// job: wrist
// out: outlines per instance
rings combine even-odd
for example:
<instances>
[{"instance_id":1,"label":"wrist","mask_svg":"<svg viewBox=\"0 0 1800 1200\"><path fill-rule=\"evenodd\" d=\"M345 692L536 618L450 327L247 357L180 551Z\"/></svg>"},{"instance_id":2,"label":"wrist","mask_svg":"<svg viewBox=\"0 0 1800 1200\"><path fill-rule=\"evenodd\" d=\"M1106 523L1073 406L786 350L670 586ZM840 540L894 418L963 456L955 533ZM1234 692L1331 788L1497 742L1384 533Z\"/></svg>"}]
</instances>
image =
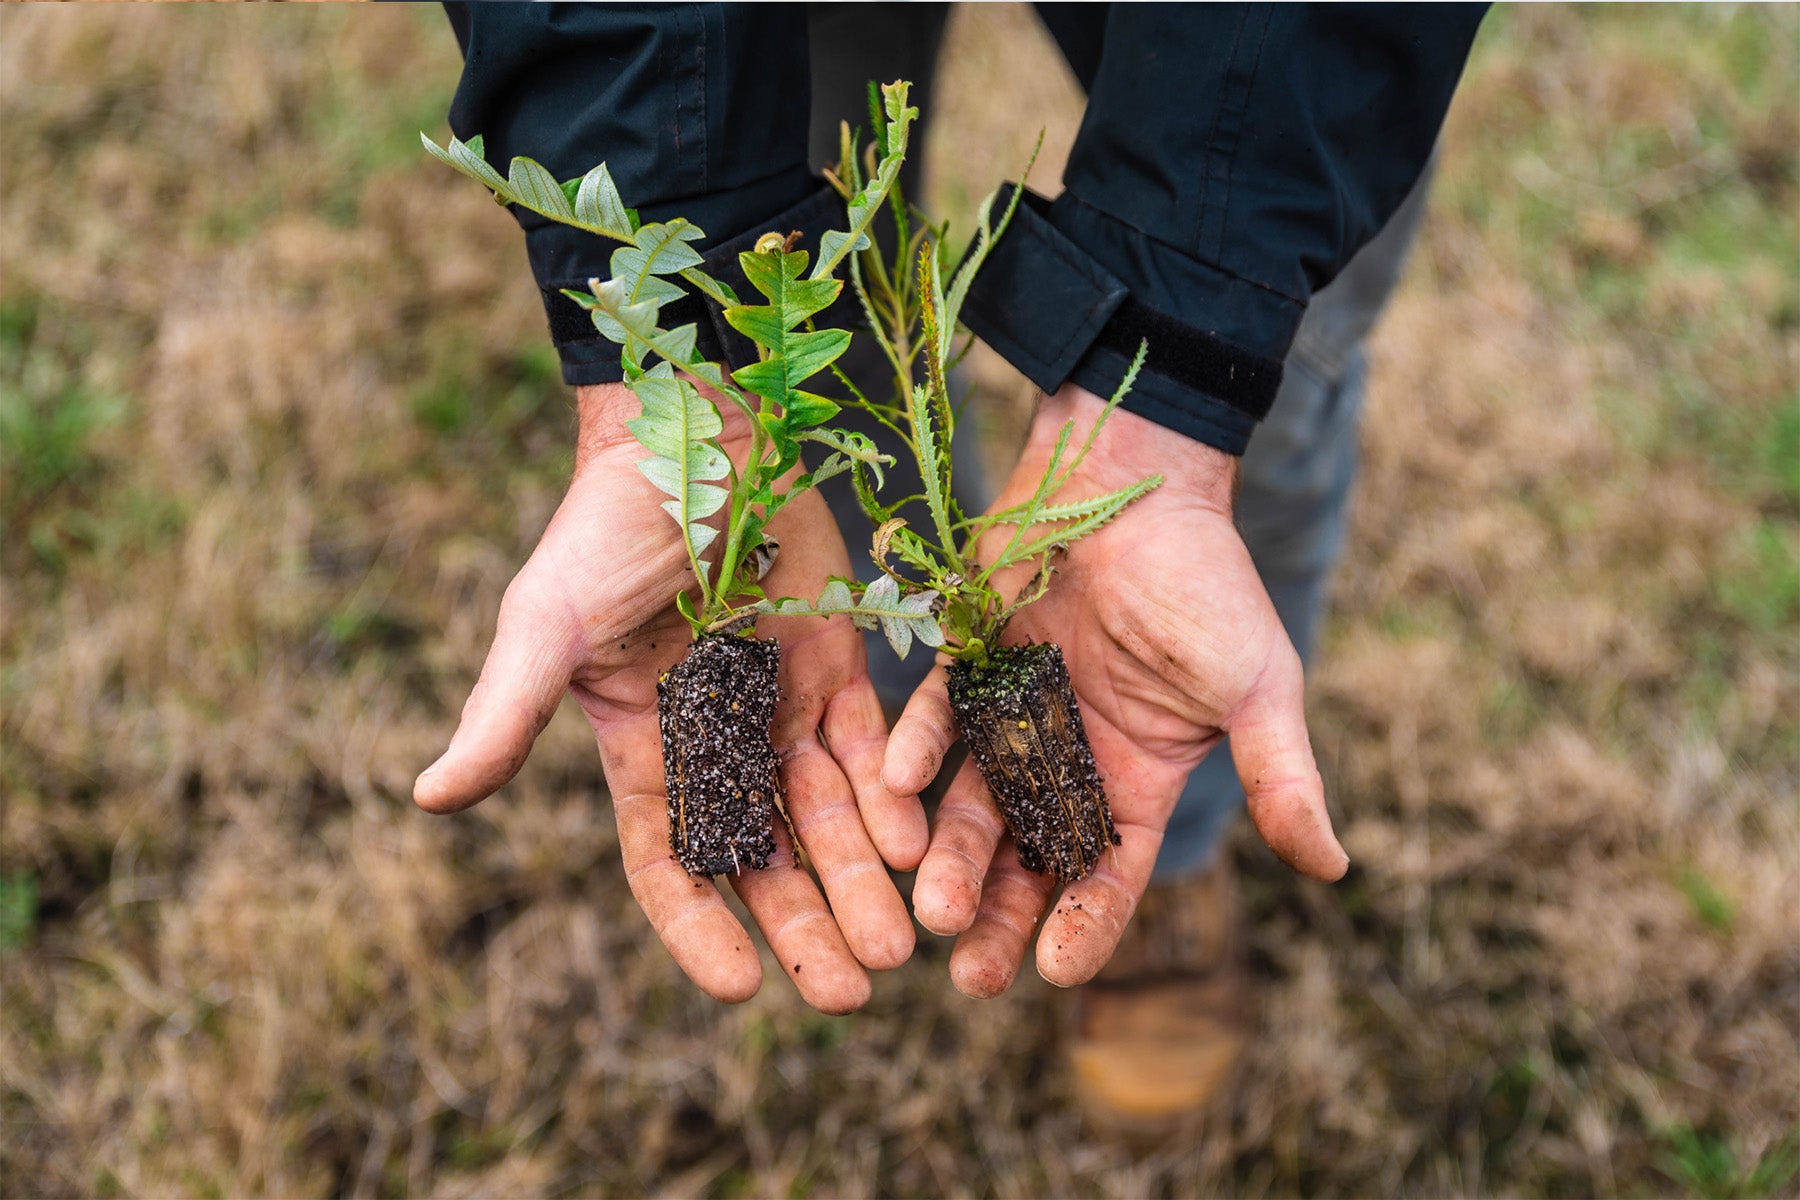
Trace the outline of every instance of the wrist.
<instances>
[{"instance_id":1,"label":"wrist","mask_svg":"<svg viewBox=\"0 0 1800 1200\"><path fill-rule=\"evenodd\" d=\"M1122 409L1114 409L1080 469L1079 478L1093 490L1115 490L1150 475L1162 475L1164 482L1146 501L1159 497L1213 509L1229 516L1234 508L1241 477L1241 459ZM1052 395L1045 396L1034 419L1024 459L1048 459L1065 422L1075 421L1070 453L1077 449L1105 408L1106 400L1071 382Z\"/></svg>"},{"instance_id":2,"label":"wrist","mask_svg":"<svg viewBox=\"0 0 1800 1200\"><path fill-rule=\"evenodd\" d=\"M640 404L622 381L579 386L576 390L578 424L575 454L575 464L578 469L633 439L625 423L639 412Z\"/></svg>"},{"instance_id":3,"label":"wrist","mask_svg":"<svg viewBox=\"0 0 1800 1200\"><path fill-rule=\"evenodd\" d=\"M642 404L623 381L578 386L576 390L578 425L575 455L576 470L629 446L633 461L642 456L642 452L626 423L642 414ZM739 409L708 385L696 384L699 392L711 402L720 414L723 429L715 440L734 458L741 457L735 448L750 437L750 422Z\"/></svg>"}]
</instances>

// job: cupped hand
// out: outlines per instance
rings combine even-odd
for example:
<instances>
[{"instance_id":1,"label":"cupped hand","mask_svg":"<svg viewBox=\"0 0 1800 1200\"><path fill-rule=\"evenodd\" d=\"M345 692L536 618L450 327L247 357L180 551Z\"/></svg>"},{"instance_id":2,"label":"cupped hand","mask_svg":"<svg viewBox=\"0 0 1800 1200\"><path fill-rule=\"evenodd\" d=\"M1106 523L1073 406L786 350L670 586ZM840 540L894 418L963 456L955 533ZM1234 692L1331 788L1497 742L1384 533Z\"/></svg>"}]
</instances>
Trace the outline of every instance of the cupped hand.
<instances>
[{"instance_id":1,"label":"cupped hand","mask_svg":"<svg viewBox=\"0 0 1800 1200\"><path fill-rule=\"evenodd\" d=\"M1005 642L1053 641L1061 645L1122 841L1088 877L1066 886L1036 940L1036 967L1053 984L1069 987L1091 979L1112 955L1151 877L1166 826L1189 773L1228 733L1253 822L1273 850L1299 872L1324 881L1342 877L1348 860L1333 834L1304 721L1302 667L1231 518L1238 460L1123 411L1115 411L1090 454L1058 499L1081 500L1160 472L1166 481L1109 525L1070 546L1045 597L1013 618ZM1050 899L1054 881L1023 870L972 759L955 776L936 815L914 890L915 915L929 930L959 936L950 962L954 985L971 996L995 996L1009 987ZM897 795L916 795L935 775L955 736L941 664L909 702L890 739L882 777ZM1105 403L1072 384L1044 401L1018 466L994 506L999 510L1028 498L1044 470L1063 422L1074 418L1078 446ZM1006 533L984 540L991 554Z\"/></svg>"},{"instance_id":2,"label":"cupped hand","mask_svg":"<svg viewBox=\"0 0 1800 1200\"><path fill-rule=\"evenodd\" d=\"M678 528L659 507L663 498L635 467L644 454L623 426L638 404L620 384L580 389L581 426L574 479L534 552L506 590L492 647L448 749L415 783L415 802L432 813L453 813L485 799L514 776L566 692L575 698L595 733L615 813L628 886L676 962L700 988L724 1002L743 1001L758 991L762 975L758 952L712 881L687 874L671 852L655 681L686 653L692 637L672 598L695 583ZM805 1001L825 1012L851 1012L870 995L866 968L889 969L908 959L914 943L911 921L875 847L909 867L924 853L926 830L916 805L895 800L879 784L886 725L866 671L862 639L846 618L767 618L757 633L782 640L781 690L771 734L782 762L789 816L821 885L796 865L785 828L769 867L727 877ZM816 597L830 575L849 575L846 549L822 499L810 492L792 501L769 526L783 549L763 585L770 596ZM722 447L740 463L749 443L747 425L729 405Z\"/></svg>"}]
</instances>

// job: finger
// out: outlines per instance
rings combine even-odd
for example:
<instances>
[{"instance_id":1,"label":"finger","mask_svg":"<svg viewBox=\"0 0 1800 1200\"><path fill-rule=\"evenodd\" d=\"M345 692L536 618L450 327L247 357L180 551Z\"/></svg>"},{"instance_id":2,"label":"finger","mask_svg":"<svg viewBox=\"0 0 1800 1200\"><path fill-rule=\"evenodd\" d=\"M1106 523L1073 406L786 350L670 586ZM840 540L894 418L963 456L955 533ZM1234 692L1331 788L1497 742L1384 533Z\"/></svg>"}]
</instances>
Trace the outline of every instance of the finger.
<instances>
[{"instance_id":1,"label":"finger","mask_svg":"<svg viewBox=\"0 0 1800 1200\"><path fill-rule=\"evenodd\" d=\"M746 930L730 911L712 880L690 875L678 862L668 843L667 797L659 793L615 794L613 798L627 883L655 932L682 971L707 994L727 1004L746 1001L758 991L762 976L760 962Z\"/></svg>"},{"instance_id":2,"label":"finger","mask_svg":"<svg viewBox=\"0 0 1800 1200\"><path fill-rule=\"evenodd\" d=\"M465 705L456 731L446 752L420 775L414 786L414 802L431 813L447 813L462 810L486 798L510 780L522 766L536 737L554 714L568 683L577 635L564 615L547 615L531 597L523 574L510 586L500 608L495 637L478 680Z\"/></svg>"},{"instance_id":3,"label":"finger","mask_svg":"<svg viewBox=\"0 0 1800 1200\"><path fill-rule=\"evenodd\" d=\"M589 720L594 728L618 826L622 860L629 887L659 937L684 973L708 994L728 1004L747 1000L758 990L762 977L761 962L747 931L728 907L713 881L691 875L677 862L672 846L657 717L652 709L609 721Z\"/></svg>"},{"instance_id":4,"label":"finger","mask_svg":"<svg viewBox=\"0 0 1800 1200\"><path fill-rule=\"evenodd\" d=\"M1150 880L1162 840L1162 827L1121 820L1117 823L1122 842L1102 855L1092 874L1067 886L1045 922L1037 943L1036 960L1040 976L1058 987L1072 987L1088 981L1110 960Z\"/></svg>"},{"instance_id":5,"label":"finger","mask_svg":"<svg viewBox=\"0 0 1800 1200\"><path fill-rule=\"evenodd\" d=\"M915 918L928 929L941 935L958 934L969 928L976 916L985 878L1004 828L972 757L964 761L940 805L933 824L930 847L919 867L913 895Z\"/></svg>"},{"instance_id":6,"label":"finger","mask_svg":"<svg viewBox=\"0 0 1800 1200\"><path fill-rule=\"evenodd\" d=\"M908 701L889 739L881 774L882 783L891 793L901 796L917 796L935 778L947 751L956 741L956 728L948 697L947 671L941 659Z\"/></svg>"},{"instance_id":7,"label":"finger","mask_svg":"<svg viewBox=\"0 0 1800 1200\"><path fill-rule=\"evenodd\" d=\"M776 828L777 850L765 869L739 872L728 879L754 918L774 954L807 1003L825 1014L840 1015L854 1011L866 1003L872 991L867 974L858 964L811 877L794 865L792 844L785 829Z\"/></svg>"},{"instance_id":8,"label":"finger","mask_svg":"<svg viewBox=\"0 0 1800 1200\"><path fill-rule=\"evenodd\" d=\"M994 998L1010 988L1054 886L1052 879L1028 871L1020 864L1014 844L1010 840L1000 848L987 875L977 913L970 927L958 937L949 963L952 983L962 993L976 999Z\"/></svg>"},{"instance_id":9,"label":"finger","mask_svg":"<svg viewBox=\"0 0 1800 1200\"><path fill-rule=\"evenodd\" d=\"M1305 724L1302 670L1297 656L1291 656L1264 691L1253 697L1229 727L1230 743L1251 818L1263 839L1280 858L1302 874L1327 883L1342 878L1348 868L1348 857L1333 832L1322 785Z\"/></svg>"},{"instance_id":10,"label":"finger","mask_svg":"<svg viewBox=\"0 0 1800 1200\"><path fill-rule=\"evenodd\" d=\"M870 969L889 970L908 960L914 947L914 930L907 910L868 834L850 786L836 762L815 736L780 749L789 813L801 843L810 858L846 942L858 961Z\"/></svg>"},{"instance_id":11,"label":"finger","mask_svg":"<svg viewBox=\"0 0 1800 1200\"><path fill-rule=\"evenodd\" d=\"M914 793L895 795L881 780L888 739L886 724L875 689L866 675L837 694L826 707L822 727L828 749L851 785L868 835L884 861L896 870L909 871L918 866L928 846L929 832L924 810Z\"/></svg>"}]
</instances>

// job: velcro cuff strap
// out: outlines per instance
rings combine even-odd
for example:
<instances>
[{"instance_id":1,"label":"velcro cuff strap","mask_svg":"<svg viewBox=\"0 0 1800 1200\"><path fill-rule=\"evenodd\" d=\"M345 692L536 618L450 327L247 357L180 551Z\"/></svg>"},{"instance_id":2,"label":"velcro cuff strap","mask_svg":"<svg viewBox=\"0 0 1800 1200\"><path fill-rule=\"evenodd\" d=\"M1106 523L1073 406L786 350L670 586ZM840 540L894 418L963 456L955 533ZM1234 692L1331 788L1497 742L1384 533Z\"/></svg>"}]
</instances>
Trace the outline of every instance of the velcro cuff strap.
<instances>
[{"instance_id":1,"label":"velcro cuff strap","mask_svg":"<svg viewBox=\"0 0 1800 1200\"><path fill-rule=\"evenodd\" d=\"M1111 317L1095 344L1129 359L1135 355L1140 343L1147 341L1149 348L1144 371L1163 377L1185 389L1202 394L1259 421L1266 416L1275 399L1284 372L1280 362L1257 355L1225 339L1127 299Z\"/></svg>"}]
</instances>

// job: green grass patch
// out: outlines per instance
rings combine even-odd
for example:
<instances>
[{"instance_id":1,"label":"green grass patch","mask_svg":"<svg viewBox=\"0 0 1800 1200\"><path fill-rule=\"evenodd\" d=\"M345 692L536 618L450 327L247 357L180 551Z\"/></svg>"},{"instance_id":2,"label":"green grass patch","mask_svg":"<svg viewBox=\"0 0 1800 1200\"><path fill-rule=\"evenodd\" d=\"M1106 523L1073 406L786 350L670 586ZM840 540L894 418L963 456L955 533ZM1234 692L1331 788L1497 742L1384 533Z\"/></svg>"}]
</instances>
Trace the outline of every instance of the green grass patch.
<instances>
[{"instance_id":1,"label":"green grass patch","mask_svg":"<svg viewBox=\"0 0 1800 1200\"><path fill-rule=\"evenodd\" d=\"M15 875L0 875L0 952L16 951L28 944L35 930L38 910L38 888L35 876L28 872Z\"/></svg>"},{"instance_id":2,"label":"green grass patch","mask_svg":"<svg viewBox=\"0 0 1800 1200\"><path fill-rule=\"evenodd\" d=\"M1683 869L1679 881L1680 889L1688 900L1697 918L1705 925L1721 932L1730 932L1735 923L1736 906L1713 882L1697 869L1690 866Z\"/></svg>"}]
</instances>

